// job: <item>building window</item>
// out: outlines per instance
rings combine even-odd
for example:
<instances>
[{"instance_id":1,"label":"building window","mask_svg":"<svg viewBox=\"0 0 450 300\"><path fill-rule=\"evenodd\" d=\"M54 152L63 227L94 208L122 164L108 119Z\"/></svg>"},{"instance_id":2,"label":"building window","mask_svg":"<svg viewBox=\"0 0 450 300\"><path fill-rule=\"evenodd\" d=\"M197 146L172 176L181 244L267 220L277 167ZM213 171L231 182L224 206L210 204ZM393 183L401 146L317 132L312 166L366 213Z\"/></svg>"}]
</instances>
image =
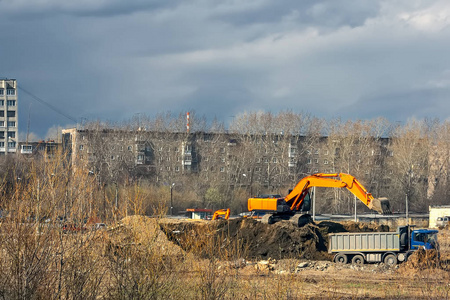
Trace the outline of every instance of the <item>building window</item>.
<instances>
[{"instance_id":1,"label":"building window","mask_svg":"<svg viewBox=\"0 0 450 300\"><path fill-rule=\"evenodd\" d=\"M220 167L220 172L225 172L225 168L224 167Z\"/></svg>"},{"instance_id":2,"label":"building window","mask_svg":"<svg viewBox=\"0 0 450 300\"><path fill-rule=\"evenodd\" d=\"M13 89L7 89L7 95L15 95L15 90Z\"/></svg>"},{"instance_id":3,"label":"building window","mask_svg":"<svg viewBox=\"0 0 450 300\"><path fill-rule=\"evenodd\" d=\"M11 148L15 148L16 146L16 142L8 142L8 147Z\"/></svg>"},{"instance_id":4,"label":"building window","mask_svg":"<svg viewBox=\"0 0 450 300\"><path fill-rule=\"evenodd\" d=\"M4 100L0 100L0 106L4 106Z\"/></svg>"},{"instance_id":5,"label":"building window","mask_svg":"<svg viewBox=\"0 0 450 300\"><path fill-rule=\"evenodd\" d=\"M15 127L16 126L16 122L14 121L8 121L7 124L8 127ZM3 123L3 125L0 124L0 126L4 126L4 122L3 121L0 123Z\"/></svg>"},{"instance_id":6,"label":"building window","mask_svg":"<svg viewBox=\"0 0 450 300\"><path fill-rule=\"evenodd\" d=\"M4 95L4 89L0 89L0 95Z\"/></svg>"},{"instance_id":7,"label":"building window","mask_svg":"<svg viewBox=\"0 0 450 300\"><path fill-rule=\"evenodd\" d=\"M144 155L138 155L137 158L138 161L143 161L144 159Z\"/></svg>"},{"instance_id":8,"label":"building window","mask_svg":"<svg viewBox=\"0 0 450 300\"><path fill-rule=\"evenodd\" d=\"M319 149L315 150L314 154L317 155L319 154Z\"/></svg>"},{"instance_id":9,"label":"building window","mask_svg":"<svg viewBox=\"0 0 450 300\"><path fill-rule=\"evenodd\" d=\"M179 152L179 148L177 147L175 147L174 150L175 152Z\"/></svg>"},{"instance_id":10,"label":"building window","mask_svg":"<svg viewBox=\"0 0 450 300\"><path fill-rule=\"evenodd\" d=\"M3 148L5 147L5 143L4 142L0 142L0 147Z\"/></svg>"},{"instance_id":11,"label":"building window","mask_svg":"<svg viewBox=\"0 0 450 300\"><path fill-rule=\"evenodd\" d=\"M7 100L7 106L16 106L16 100Z\"/></svg>"},{"instance_id":12,"label":"building window","mask_svg":"<svg viewBox=\"0 0 450 300\"><path fill-rule=\"evenodd\" d=\"M319 160L318 159L314 159L314 161L317 165L319 162Z\"/></svg>"},{"instance_id":13,"label":"building window","mask_svg":"<svg viewBox=\"0 0 450 300\"><path fill-rule=\"evenodd\" d=\"M15 138L15 132L8 132L7 134L8 138Z\"/></svg>"},{"instance_id":14,"label":"building window","mask_svg":"<svg viewBox=\"0 0 450 300\"><path fill-rule=\"evenodd\" d=\"M7 117L15 117L16 116L16 112L14 111L7 111Z\"/></svg>"},{"instance_id":15,"label":"building window","mask_svg":"<svg viewBox=\"0 0 450 300\"><path fill-rule=\"evenodd\" d=\"M225 162L225 158L221 158L221 161L224 163Z\"/></svg>"},{"instance_id":16,"label":"building window","mask_svg":"<svg viewBox=\"0 0 450 300\"><path fill-rule=\"evenodd\" d=\"M324 150L323 153L323 155L328 155L328 150Z\"/></svg>"},{"instance_id":17,"label":"building window","mask_svg":"<svg viewBox=\"0 0 450 300\"><path fill-rule=\"evenodd\" d=\"M220 148L220 152L223 153L225 153L225 148Z\"/></svg>"},{"instance_id":18,"label":"building window","mask_svg":"<svg viewBox=\"0 0 450 300\"><path fill-rule=\"evenodd\" d=\"M114 155L111 155L111 160L114 160L115 159Z\"/></svg>"},{"instance_id":19,"label":"building window","mask_svg":"<svg viewBox=\"0 0 450 300\"><path fill-rule=\"evenodd\" d=\"M79 148L80 151L84 150L84 145L80 145Z\"/></svg>"},{"instance_id":20,"label":"building window","mask_svg":"<svg viewBox=\"0 0 450 300\"><path fill-rule=\"evenodd\" d=\"M311 164L312 162L312 160L311 159L307 159L307 164Z\"/></svg>"},{"instance_id":21,"label":"building window","mask_svg":"<svg viewBox=\"0 0 450 300\"><path fill-rule=\"evenodd\" d=\"M273 160L273 163L277 163L277 158L273 158L272 162Z\"/></svg>"},{"instance_id":22,"label":"building window","mask_svg":"<svg viewBox=\"0 0 450 300\"><path fill-rule=\"evenodd\" d=\"M329 164L328 160L325 159L324 162L325 165L328 165Z\"/></svg>"},{"instance_id":23,"label":"building window","mask_svg":"<svg viewBox=\"0 0 450 300\"><path fill-rule=\"evenodd\" d=\"M0 121L0 127L4 127L4 121Z\"/></svg>"},{"instance_id":24,"label":"building window","mask_svg":"<svg viewBox=\"0 0 450 300\"><path fill-rule=\"evenodd\" d=\"M161 152L163 151L163 147L159 147L158 151Z\"/></svg>"},{"instance_id":25,"label":"building window","mask_svg":"<svg viewBox=\"0 0 450 300\"><path fill-rule=\"evenodd\" d=\"M179 172L180 168L179 170L179 166L176 166L175 169L176 172Z\"/></svg>"},{"instance_id":26,"label":"building window","mask_svg":"<svg viewBox=\"0 0 450 300\"><path fill-rule=\"evenodd\" d=\"M132 151L132 146L129 146L127 147L128 151Z\"/></svg>"},{"instance_id":27,"label":"building window","mask_svg":"<svg viewBox=\"0 0 450 300\"><path fill-rule=\"evenodd\" d=\"M4 117L4 111L2 110L0 110L0 117Z\"/></svg>"}]
</instances>

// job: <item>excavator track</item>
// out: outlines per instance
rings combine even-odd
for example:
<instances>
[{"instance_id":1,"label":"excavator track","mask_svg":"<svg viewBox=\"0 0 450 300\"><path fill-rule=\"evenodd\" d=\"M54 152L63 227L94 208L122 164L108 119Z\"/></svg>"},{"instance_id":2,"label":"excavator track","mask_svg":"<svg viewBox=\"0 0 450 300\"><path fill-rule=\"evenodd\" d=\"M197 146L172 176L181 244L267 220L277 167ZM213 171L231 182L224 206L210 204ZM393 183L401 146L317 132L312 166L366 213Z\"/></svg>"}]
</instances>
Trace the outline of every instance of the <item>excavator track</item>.
<instances>
[{"instance_id":1,"label":"excavator track","mask_svg":"<svg viewBox=\"0 0 450 300\"><path fill-rule=\"evenodd\" d=\"M313 221L310 215L308 214L296 214L291 216L287 215L281 215L265 214L260 220L261 223L266 224L273 224L282 220L287 220L292 223L296 226L298 227L302 227L306 225L306 224L313 223Z\"/></svg>"},{"instance_id":2,"label":"excavator track","mask_svg":"<svg viewBox=\"0 0 450 300\"><path fill-rule=\"evenodd\" d=\"M296 214L290 218L289 221L298 227L302 227L310 223L313 223L313 221L310 215L308 214Z\"/></svg>"}]
</instances>

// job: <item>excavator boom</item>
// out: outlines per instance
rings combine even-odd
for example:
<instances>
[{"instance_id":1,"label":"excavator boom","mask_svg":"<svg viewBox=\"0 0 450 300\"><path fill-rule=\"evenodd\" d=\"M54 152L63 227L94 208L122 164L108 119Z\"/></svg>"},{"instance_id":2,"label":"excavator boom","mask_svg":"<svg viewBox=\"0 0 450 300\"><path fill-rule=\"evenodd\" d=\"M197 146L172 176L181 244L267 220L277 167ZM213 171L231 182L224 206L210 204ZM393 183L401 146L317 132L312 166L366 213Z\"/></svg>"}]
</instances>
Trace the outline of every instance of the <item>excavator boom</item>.
<instances>
[{"instance_id":1,"label":"excavator boom","mask_svg":"<svg viewBox=\"0 0 450 300\"><path fill-rule=\"evenodd\" d=\"M266 217L269 223L281 219L288 219L299 225L303 222L301 219L301 213L309 210L310 203L309 198L309 189L312 187L321 187L344 188L348 189L353 194L370 209L376 211L381 214L391 214L389 201L385 198L374 198L363 186L356 178L348 174L342 173L318 173L306 177L300 180L291 192L285 197L278 197L280 198L262 196L248 199L248 207L249 211L259 211L267 214ZM299 222L295 221L299 218Z\"/></svg>"},{"instance_id":2,"label":"excavator boom","mask_svg":"<svg viewBox=\"0 0 450 300\"><path fill-rule=\"evenodd\" d=\"M291 192L285 197L285 201L291 206L291 210L298 210L302 204L305 196L311 187L325 187L346 188L351 192L369 208L376 211L381 214L391 214L389 201L385 198L381 198L377 199L372 196L372 194L367 191L357 179L351 175L343 173L333 173L329 174L323 173L318 173L306 177L300 180Z\"/></svg>"}]
</instances>

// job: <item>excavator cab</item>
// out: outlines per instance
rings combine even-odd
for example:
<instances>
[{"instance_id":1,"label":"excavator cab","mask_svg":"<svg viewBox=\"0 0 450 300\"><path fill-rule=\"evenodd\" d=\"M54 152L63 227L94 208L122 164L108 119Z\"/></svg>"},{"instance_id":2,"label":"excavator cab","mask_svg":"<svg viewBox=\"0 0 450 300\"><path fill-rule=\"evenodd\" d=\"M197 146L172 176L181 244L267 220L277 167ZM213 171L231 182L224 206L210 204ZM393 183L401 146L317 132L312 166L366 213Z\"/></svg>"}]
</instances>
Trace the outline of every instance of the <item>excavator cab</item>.
<instances>
[{"instance_id":1,"label":"excavator cab","mask_svg":"<svg viewBox=\"0 0 450 300\"><path fill-rule=\"evenodd\" d=\"M300 208L300 211L303 212L307 212L311 210L311 195L308 191L304 198L303 202Z\"/></svg>"}]
</instances>

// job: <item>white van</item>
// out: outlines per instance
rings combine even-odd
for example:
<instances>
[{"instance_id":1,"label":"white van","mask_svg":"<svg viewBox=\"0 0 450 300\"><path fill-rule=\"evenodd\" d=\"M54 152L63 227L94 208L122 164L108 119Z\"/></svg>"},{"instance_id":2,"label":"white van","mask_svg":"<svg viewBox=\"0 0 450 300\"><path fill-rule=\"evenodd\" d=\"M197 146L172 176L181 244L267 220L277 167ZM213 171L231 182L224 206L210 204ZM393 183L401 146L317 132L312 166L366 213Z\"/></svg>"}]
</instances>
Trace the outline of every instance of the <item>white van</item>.
<instances>
[{"instance_id":1,"label":"white van","mask_svg":"<svg viewBox=\"0 0 450 300\"><path fill-rule=\"evenodd\" d=\"M450 217L449 216L446 216L442 217L438 217L436 221L436 226L439 228L443 228L448 226L449 224Z\"/></svg>"}]
</instances>

